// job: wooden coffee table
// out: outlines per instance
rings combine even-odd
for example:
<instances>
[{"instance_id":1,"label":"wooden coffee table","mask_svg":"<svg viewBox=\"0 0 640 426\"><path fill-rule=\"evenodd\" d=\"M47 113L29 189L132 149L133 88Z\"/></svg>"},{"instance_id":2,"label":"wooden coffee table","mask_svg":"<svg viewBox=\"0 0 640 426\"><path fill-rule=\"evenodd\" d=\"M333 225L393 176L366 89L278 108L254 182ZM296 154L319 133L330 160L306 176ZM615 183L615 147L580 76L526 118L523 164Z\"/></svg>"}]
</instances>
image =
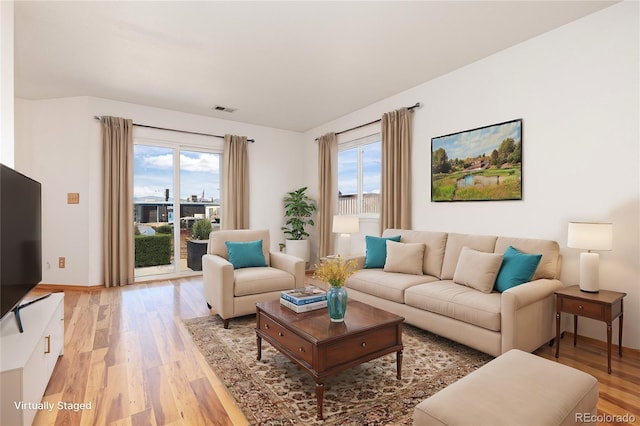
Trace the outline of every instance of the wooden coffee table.
<instances>
[{"instance_id":1,"label":"wooden coffee table","mask_svg":"<svg viewBox=\"0 0 640 426\"><path fill-rule=\"evenodd\" d=\"M349 300L344 323L331 322L326 308L310 312L298 314L281 305L278 300L257 303L257 323L256 327L257 345L257 360L261 359L263 338L275 348L296 363L314 379L316 384L317 416L319 420L323 419L322 409L324 392L324 382L326 378L347 369L396 351L397 378L401 380L402 350L402 325L404 318L354 300Z\"/></svg>"}]
</instances>

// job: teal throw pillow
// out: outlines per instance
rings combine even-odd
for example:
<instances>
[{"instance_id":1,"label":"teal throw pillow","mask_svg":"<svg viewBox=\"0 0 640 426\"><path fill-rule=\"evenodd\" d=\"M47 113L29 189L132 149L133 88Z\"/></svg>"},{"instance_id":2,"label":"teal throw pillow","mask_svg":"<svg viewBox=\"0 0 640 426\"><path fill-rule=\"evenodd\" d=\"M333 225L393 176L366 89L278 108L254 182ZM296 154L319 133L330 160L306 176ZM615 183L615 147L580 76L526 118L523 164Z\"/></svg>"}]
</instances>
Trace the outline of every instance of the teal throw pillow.
<instances>
[{"instance_id":1,"label":"teal throw pillow","mask_svg":"<svg viewBox=\"0 0 640 426\"><path fill-rule=\"evenodd\" d=\"M401 235L390 237L383 237L367 236L365 237L366 247L365 261L364 268L383 268L385 265L387 252L386 247L386 241L388 240L400 243Z\"/></svg>"},{"instance_id":2,"label":"teal throw pillow","mask_svg":"<svg viewBox=\"0 0 640 426\"><path fill-rule=\"evenodd\" d=\"M534 274L541 259L542 254L525 254L511 246L509 246L504 254L502 265L495 282L495 290L499 292L503 292L510 288L530 281Z\"/></svg>"},{"instance_id":3,"label":"teal throw pillow","mask_svg":"<svg viewBox=\"0 0 640 426\"><path fill-rule=\"evenodd\" d=\"M255 240L257 241L239 242L226 241L225 243L228 253L228 259L235 269L251 267L265 267L267 266L262 248L263 242L262 240Z\"/></svg>"}]
</instances>

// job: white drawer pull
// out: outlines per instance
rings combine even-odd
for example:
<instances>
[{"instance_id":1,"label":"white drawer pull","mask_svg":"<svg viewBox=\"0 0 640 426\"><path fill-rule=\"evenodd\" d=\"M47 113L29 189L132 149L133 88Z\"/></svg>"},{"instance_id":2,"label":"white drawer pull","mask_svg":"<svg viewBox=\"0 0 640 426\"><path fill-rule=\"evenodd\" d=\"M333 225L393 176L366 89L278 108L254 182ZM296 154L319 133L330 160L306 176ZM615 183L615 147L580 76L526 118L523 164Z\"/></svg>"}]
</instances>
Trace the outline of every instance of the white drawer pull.
<instances>
[{"instance_id":1,"label":"white drawer pull","mask_svg":"<svg viewBox=\"0 0 640 426\"><path fill-rule=\"evenodd\" d=\"M366 342L362 342L361 346L364 348L366 347Z\"/></svg>"},{"instance_id":2,"label":"white drawer pull","mask_svg":"<svg viewBox=\"0 0 640 426\"><path fill-rule=\"evenodd\" d=\"M50 342L51 344L51 337L52 336L48 335L46 337L45 335L46 342L47 344L46 349L44 353L47 354L49 354L51 351Z\"/></svg>"}]
</instances>

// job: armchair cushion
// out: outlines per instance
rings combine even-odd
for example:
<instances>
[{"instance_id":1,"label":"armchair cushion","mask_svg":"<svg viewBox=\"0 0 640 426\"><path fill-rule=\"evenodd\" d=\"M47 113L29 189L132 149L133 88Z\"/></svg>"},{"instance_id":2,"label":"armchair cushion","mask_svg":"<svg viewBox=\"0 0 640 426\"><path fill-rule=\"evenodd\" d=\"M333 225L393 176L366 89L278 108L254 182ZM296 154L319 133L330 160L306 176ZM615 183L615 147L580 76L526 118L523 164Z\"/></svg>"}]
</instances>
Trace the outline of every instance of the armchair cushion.
<instances>
[{"instance_id":1,"label":"armchair cushion","mask_svg":"<svg viewBox=\"0 0 640 426\"><path fill-rule=\"evenodd\" d=\"M251 267L266 267L267 265L263 251L263 240L255 240L257 241L241 242L226 241L225 244L227 248L229 259L228 259L235 269Z\"/></svg>"},{"instance_id":2,"label":"armchair cushion","mask_svg":"<svg viewBox=\"0 0 640 426\"><path fill-rule=\"evenodd\" d=\"M245 268L239 269L234 272L235 279L234 292L234 296L237 297L292 289L295 285L295 277L287 272L271 267L256 267L254 268Z\"/></svg>"}]
</instances>

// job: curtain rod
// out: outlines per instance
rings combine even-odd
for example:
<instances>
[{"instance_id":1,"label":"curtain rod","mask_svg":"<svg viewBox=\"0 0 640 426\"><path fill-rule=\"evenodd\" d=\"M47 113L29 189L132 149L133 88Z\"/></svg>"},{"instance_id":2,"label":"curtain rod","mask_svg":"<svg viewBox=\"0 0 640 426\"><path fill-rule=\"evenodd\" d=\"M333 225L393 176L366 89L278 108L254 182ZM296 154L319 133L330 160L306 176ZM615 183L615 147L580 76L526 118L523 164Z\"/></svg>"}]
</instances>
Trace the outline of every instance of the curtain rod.
<instances>
[{"instance_id":1,"label":"curtain rod","mask_svg":"<svg viewBox=\"0 0 640 426\"><path fill-rule=\"evenodd\" d=\"M334 134L338 135L351 131L371 125L379 122L383 119L379 118L381 119L374 120L364 124L360 125L347 129L337 132ZM413 109L418 108L422 105L419 101L414 105L406 108L410 111L413 111ZM316 138L315 141L318 141L319 138Z\"/></svg>"},{"instance_id":2,"label":"curtain rod","mask_svg":"<svg viewBox=\"0 0 640 426\"><path fill-rule=\"evenodd\" d=\"M224 136L217 135L213 134L197 132L182 130L167 128L160 127L135 123L133 123L134 126L161 130L177 132L182 133L198 135L214 137L224 139ZM248 142L254 143L256 141L253 139L247 139ZM99 116L94 116L95 119L99 120L102 118Z\"/></svg>"}]
</instances>

